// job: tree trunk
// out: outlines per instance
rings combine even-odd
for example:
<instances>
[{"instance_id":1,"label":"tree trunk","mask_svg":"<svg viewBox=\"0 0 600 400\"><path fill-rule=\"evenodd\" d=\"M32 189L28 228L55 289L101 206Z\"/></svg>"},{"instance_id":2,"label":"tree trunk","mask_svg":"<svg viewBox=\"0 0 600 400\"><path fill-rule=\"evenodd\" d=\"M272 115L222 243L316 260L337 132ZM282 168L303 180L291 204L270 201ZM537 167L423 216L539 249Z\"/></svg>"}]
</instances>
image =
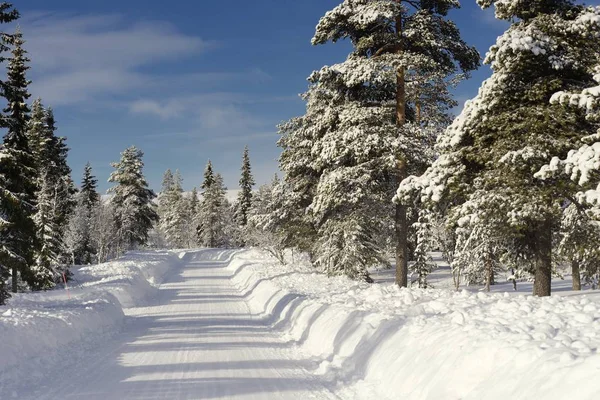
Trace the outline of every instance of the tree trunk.
<instances>
[{"instance_id":1,"label":"tree trunk","mask_svg":"<svg viewBox=\"0 0 600 400\"><path fill-rule=\"evenodd\" d=\"M396 284L401 287L408 287L408 257L407 238L408 234L407 229L408 228L407 224L406 207L397 203L396 208L395 222L396 244Z\"/></svg>"},{"instance_id":2,"label":"tree trunk","mask_svg":"<svg viewBox=\"0 0 600 400\"><path fill-rule=\"evenodd\" d=\"M395 213L396 256L396 284L401 287L408 287L408 249L407 245L408 229L406 206L397 203ZM406 120L406 104L405 81L405 67L400 67L396 74L396 123L399 128L404 127ZM407 177L407 165L403 155L400 155L398 162L398 184ZM396 19L396 33L400 36L402 32L402 20L400 15ZM398 51L402 52L402 48Z\"/></svg>"},{"instance_id":3,"label":"tree trunk","mask_svg":"<svg viewBox=\"0 0 600 400\"><path fill-rule=\"evenodd\" d=\"M18 291L18 269L16 265L15 264L12 268L12 291L13 293L17 293Z\"/></svg>"},{"instance_id":4,"label":"tree trunk","mask_svg":"<svg viewBox=\"0 0 600 400\"><path fill-rule=\"evenodd\" d=\"M487 254L485 260L485 269L486 273L485 290L490 293L491 286L493 283L493 263L491 258L489 254Z\"/></svg>"},{"instance_id":5,"label":"tree trunk","mask_svg":"<svg viewBox=\"0 0 600 400\"><path fill-rule=\"evenodd\" d=\"M536 252L535 269L533 292L534 296L551 296L551 273L552 269L551 260L551 224L548 222L540 225L534 233L535 247Z\"/></svg>"},{"instance_id":6,"label":"tree trunk","mask_svg":"<svg viewBox=\"0 0 600 400\"><path fill-rule=\"evenodd\" d=\"M579 261L573 259L571 264L572 270L572 289L576 291L580 291L581 289L580 265Z\"/></svg>"}]
</instances>

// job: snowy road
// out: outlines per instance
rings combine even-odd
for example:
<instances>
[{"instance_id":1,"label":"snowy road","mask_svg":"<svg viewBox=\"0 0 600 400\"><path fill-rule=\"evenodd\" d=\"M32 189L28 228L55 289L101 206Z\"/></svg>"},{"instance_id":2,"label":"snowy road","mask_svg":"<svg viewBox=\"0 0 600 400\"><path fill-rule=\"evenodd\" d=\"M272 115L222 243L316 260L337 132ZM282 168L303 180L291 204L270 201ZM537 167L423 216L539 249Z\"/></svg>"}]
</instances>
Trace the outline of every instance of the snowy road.
<instances>
[{"instance_id":1,"label":"snowy road","mask_svg":"<svg viewBox=\"0 0 600 400\"><path fill-rule=\"evenodd\" d=\"M292 347L283 342L277 333L271 331L269 322L252 316L244 298L232 283L230 273L226 269L231 252L200 251L188 255L183 267L173 272L163 284L154 306L128 310L129 321L124 331L100 349L87 355L85 362L80 362L59 373L66 378L67 383L52 382L46 387L39 387L28 397L19 395L20 399L170 399L337 399L307 368L311 365L309 360L303 360Z\"/></svg>"}]
</instances>

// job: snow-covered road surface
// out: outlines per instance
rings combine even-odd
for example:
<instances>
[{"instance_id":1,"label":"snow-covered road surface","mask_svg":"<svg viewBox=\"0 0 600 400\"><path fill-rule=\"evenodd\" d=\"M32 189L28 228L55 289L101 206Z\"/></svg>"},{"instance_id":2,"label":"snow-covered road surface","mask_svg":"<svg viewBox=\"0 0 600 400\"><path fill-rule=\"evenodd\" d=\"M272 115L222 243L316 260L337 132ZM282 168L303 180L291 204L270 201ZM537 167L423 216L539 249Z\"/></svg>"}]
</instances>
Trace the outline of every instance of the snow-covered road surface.
<instances>
[{"instance_id":1,"label":"snow-covered road surface","mask_svg":"<svg viewBox=\"0 0 600 400\"><path fill-rule=\"evenodd\" d=\"M48 376L47 385L37 385L28 393L18 392L18 399L103 399L294 399L337 399L309 370L312 361L303 359L295 349L272 330L268 320L252 316L246 300L231 280L231 272L226 269L233 251L204 250L187 254L185 263L164 281L153 306L128 309L129 318L124 331L108 343L56 375L64 377L63 383Z\"/></svg>"}]
</instances>

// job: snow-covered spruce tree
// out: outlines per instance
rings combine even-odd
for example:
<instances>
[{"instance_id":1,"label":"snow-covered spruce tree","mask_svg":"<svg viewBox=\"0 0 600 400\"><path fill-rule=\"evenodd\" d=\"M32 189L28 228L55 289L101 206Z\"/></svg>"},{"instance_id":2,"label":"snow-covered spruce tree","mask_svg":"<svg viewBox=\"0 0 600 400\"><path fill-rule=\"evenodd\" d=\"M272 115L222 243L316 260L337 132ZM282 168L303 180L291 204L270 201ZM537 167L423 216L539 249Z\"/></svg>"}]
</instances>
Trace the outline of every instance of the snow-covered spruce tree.
<instances>
[{"instance_id":1,"label":"snow-covered spruce tree","mask_svg":"<svg viewBox=\"0 0 600 400\"><path fill-rule=\"evenodd\" d=\"M115 207L112 202L104 203L100 202L94 209L91 216L90 231L90 235L92 246L96 253L96 259L98 263L102 263L112 258L117 257L120 253L120 249L119 236L120 232L117 224L117 220Z\"/></svg>"},{"instance_id":2,"label":"snow-covered spruce tree","mask_svg":"<svg viewBox=\"0 0 600 400\"><path fill-rule=\"evenodd\" d=\"M182 178L178 170L173 176L170 170L167 170L163 178L163 187L159 199L159 214L160 220L159 227L163 235L168 246L172 248L180 248L185 245L186 233L187 204L183 195Z\"/></svg>"},{"instance_id":3,"label":"snow-covered spruce tree","mask_svg":"<svg viewBox=\"0 0 600 400\"><path fill-rule=\"evenodd\" d=\"M566 181L545 182L535 178L534 174L555 155L564 158L569 150L575 147L579 140L594 131L593 125L586 119L583 111L550 104L551 96L558 91L577 91L591 85L593 75L589 67L596 64L600 43L597 39L598 23L586 23L582 30L582 19L588 21L591 10L564 0L550 2L538 0L529 2L480 0L479 4L484 7L496 6L496 17L513 23L489 51L485 61L492 66L493 75L483 83L478 96L467 104L461 114L438 142L439 158L422 178L412 178L404 182L399 191L399 197L415 186L421 188L424 196L435 201L451 199L460 207L469 201L473 209L483 210L487 206L493 206L503 232L503 239L513 248L534 275L534 295L545 296L550 295L552 266L552 235L558 227L562 212L562 206L569 197Z\"/></svg>"},{"instance_id":4,"label":"snow-covered spruce tree","mask_svg":"<svg viewBox=\"0 0 600 400\"><path fill-rule=\"evenodd\" d=\"M315 248L317 260L329 259L321 251L332 248L326 237L337 229L356 228L357 235L336 235L345 240L365 240L360 244L347 243L344 248L369 252L355 255L367 264L361 266L363 277L367 266L382 261L382 249L372 245L386 241L375 237L384 235L394 224L398 272L397 284L407 286L407 238L410 222L406 219L406 206L388 204L399 181L408 173L422 170L431 155L426 149L441 120L447 120L446 109L453 104L447 91L449 81L459 70L468 71L477 67L479 60L477 52L462 41L454 24L445 19L447 12L458 5L455 1L347 0L320 19L313 41L314 45L347 38L352 41L353 51L344 63L321 69L310 77L311 86L304 97L307 101L307 114L303 117L294 119L280 127L283 134L280 144L284 149L280 160L285 179L297 195L297 209L309 209L312 222L326 246ZM372 217L351 221L365 212ZM348 265L350 272L356 265Z\"/></svg>"},{"instance_id":5,"label":"snow-covered spruce tree","mask_svg":"<svg viewBox=\"0 0 600 400\"><path fill-rule=\"evenodd\" d=\"M248 224L246 232L247 244L265 249L283 263L284 257L284 238L280 229L274 224L276 209L278 201L275 197L275 189L280 183L278 176L276 174L270 183L260 186L258 190L253 196L252 201L252 205L249 211L249 215Z\"/></svg>"},{"instance_id":6,"label":"snow-covered spruce tree","mask_svg":"<svg viewBox=\"0 0 600 400\"><path fill-rule=\"evenodd\" d=\"M83 204L87 209L90 214L101 201L100 195L97 189L97 181L96 177L92 173L91 163L87 162L84 168L84 172L81 184L80 193L81 200Z\"/></svg>"},{"instance_id":7,"label":"snow-covered spruce tree","mask_svg":"<svg viewBox=\"0 0 600 400\"><path fill-rule=\"evenodd\" d=\"M91 245L90 228L91 219L87 208L83 203L83 197L80 191L76 196L77 202L75 208L69 218L69 222L63 239L65 251L69 258L68 262L73 265L90 264L93 249ZM83 261L87 254L89 261Z\"/></svg>"},{"instance_id":8,"label":"snow-covered spruce tree","mask_svg":"<svg viewBox=\"0 0 600 400\"><path fill-rule=\"evenodd\" d=\"M416 281L419 288L429 288L428 276L436 266L429 254L429 252L433 250L435 238L432 231L431 213L428 209L424 208L419 211L418 221L412 225L416 232L416 245L414 253L414 262L408 267L411 275L416 275Z\"/></svg>"},{"instance_id":9,"label":"snow-covered spruce tree","mask_svg":"<svg viewBox=\"0 0 600 400\"><path fill-rule=\"evenodd\" d=\"M91 230L92 218L95 209L99 206L101 199L97 189L97 179L92 173L92 168L89 161L84 168L84 172L78 197L78 207L84 208L84 219L87 229L83 230L84 234L82 238L80 252L76 261L77 264L89 264L93 263L96 257L96 248L92 245ZM73 218L77 219L75 211Z\"/></svg>"},{"instance_id":10,"label":"snow-covered spruce tree","mask_svg":"<svg viewBox=\"0 0 600 400\"><path fill-rule=\"evenodd\" d=\"M26 130L30 110L27 104L29 82L26 77L29 60L23 47L24 42L21 34L18 30L13 36L3 35L3 50L9 45L13 46L12 55L8 64L8 79L1 84L2 96L9 102L0 121L1 127L7 128L0 154L0 175L2 184L0 188L0 213L2 221L0 225L2 232L0 236L0 265L11 270L13 293L18 290L20 278L33 287L37 284L31 269L33 262L33 251L36 247L35 225L32 218L35 208L35 164L29 146ZM2 8L2 20L6 21L11 12L6 8Z\"/></svg>"},{"instance_id":11,"label":"snow-covered spruce tree","mask_svg":"<svg viewBox=\"0 0 600 400\"><path fill-rule=\"evenodd\" d=\"M558 257L570 263L572 272L572 290L581 290L581 277L583 275L585 284L593 281L600 271L600 226L587 215L585 210L572 203L564 211L562 218L558 237L559 242L556 250Z\"/></svg>"},{"instance_id":12,"label":"snow-covered spruce tree","mask_svg":"<svg viewBox=\"0 0 600 400\"><path fill-rule=\"evenodd\" d=\"M4 175L2 158L6 157L6 153L3 144L0 148L0 238L2 238L7 234L11 226L11 223L6 211L19 206L19 198L12 193L8 191L6 179ZM7 253L4 249L0 251L0 305L4 305L10 296L9 289L6 284L11 274L11 265L5 261L11 258L10 251ZM12 4L4 2L0 4L0 23L7 23L15 20L19 18L19 14L17 10L12 9ZM5 40L0 40L0 63L6 60L4 53L10 50ZM0 82L0 95L7 100L4 89L4 82ZM3 121L0 126L6 129L6 125ZM0 239L0 245L4 246L4 240ZM0 36L4 37L7 33L1 32ZM4 120L4 115L1 119Z\"/></svg>"},{"instance_id":13,"label":"snow-covered spruce tree","mask_svg":"<svg viewBox=\"0 0 600 400\"><path fill-rule=\"evenodd\" d=\"M228 238L225 237L225 231L230 214L229 209L230 205L225 196L226 191L221 174L214 174L212 164L209 160L204 173L204 180L201 187L203 189L202 196L202 200L199 207L198 218L199 223L198 232L199 244L206 247L225 247L228 243Z\"/></svg>"},{"instance_id":14,"label":"snow-covered spruce tree","mask_svg":"<svg viewBox=\"0 0 600 400\"><path fill-rule=\"evenodd\" d=\"M118 253L135 248L140 245L144 245L148 238L148 232L159 219L152 201L156 195L150 190L143 174L143 152L132 145L121 154L121 161L111 164L115 170L110 176L109 181L117 184L108 191L113 194L111 203L114 214L118 244Z\"/></svg>"},{"instance_id":15,"label":"snow-covered spruce tree","mask_svg":"<svg viewBox=\"0 0 600 400\"><path fill-rule=\"evenodd\" d=\"M255 183L251 170L248 147L245 146L242 159L241 176L239 181L240 189L235 207L235 220L240 231L240 236L239 245L244 246L246 241L242 238L244 229L248 222L248 215L252 202L252 188Z\"/></svg>"},{"instance_id":16,"label":"snow-covered spruce tree","mask_svg":"<svg viewBox=\"0 0 600 400\"><path fill-rule=\"evenodd\" d=\"M97 190L97 181L92 172L92 168L89 162L85 166L80 190L75 197L76 201L75 207L69 217L69 220L64 237L64 242L70 263L76 265L85 265L92 264L96 258L96 250L92 242L91 234L93 217L96 208L100 203L100 196Z\"/></svg>"},{"instance_id":17,"label":"snow-covered spruce tree","mask_svg":"<svg viewBox=\"0 0 600 400\"><path fill-rule=\"evenodd\" d=\"M194 187L186 200L187 201L186 212L186 218L185 243L187 248L195 248L198 244L197 231L199 223L198 222L198 214L200 205L200 201L198 191L196 187Z\"/></svg>"},{"instance_id":18,"label":"snow-covered spruce tree","mask_svg":"<svg viewBox=\"0 0 600 400\"><path fill-rule=\"evenodd\" d=\"M67 261L66 252L63 240L68 224L68 219L75 205L74 195L76 190L70 176L71 171L67 163L68 150L63 139L55 135L56 128L52 109L45 110L39 98L33 102L31 118L28 123L27 135L35 162L37 188L36 197L37 207L34 218L36 224L39 246L35 254L36 264L33 270L36 276L39 275L37 289L47 289L54 286L53 279L56 280L64 272L68 275L68 269L63 266Z\"/></svg>"}]
</instances>

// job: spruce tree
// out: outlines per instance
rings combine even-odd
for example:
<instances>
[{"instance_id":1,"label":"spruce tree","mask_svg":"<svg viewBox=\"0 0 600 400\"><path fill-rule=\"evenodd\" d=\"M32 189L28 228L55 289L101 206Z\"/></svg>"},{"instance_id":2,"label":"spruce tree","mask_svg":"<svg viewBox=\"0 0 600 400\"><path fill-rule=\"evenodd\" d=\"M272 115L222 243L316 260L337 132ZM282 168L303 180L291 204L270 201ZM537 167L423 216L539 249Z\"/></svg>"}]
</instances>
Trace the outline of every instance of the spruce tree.
<instances>
[{"instance_id":1,"label":"spruce tree","mask_svg":"<svg viewBox=\"0 0 600 400\"><path fill-rule=\"evenodd\" d=\"M211 162L209 159L204 174L204 180L201 187L203 189L201 201L198 214L198 234L199 244L206 247L221 247L227 245L228 239L225 234L227 224L229 205L225 195L226 191L221 175L214 173Z\"/></svg>"},{"instance_id":2,"label":"spruce tree","mask_svg":"<svg viewBox=\"0 0 600 400\"><path fill-rule=\"evenodd\" d=\"M87 162L84 168L84 172L81 184L80 192L80 196L84 205L87 209L90 215L95 207L100 203L100 196L97 190L97 181L96 177L92 173L92 168L91 163Z\"/></svg>"},{"instance_id":3,"label":"spruce tree","mask_svg":"<svg viewBox=\"0 0 600 400\"><path fill-rule=\"evenodd\" d=\"M118 245L118 252L129 250L145 244L148 238L148 233L158 219L158 215L152 202L155 196L154 192L148 188L147 182L143 174L143 152L132 145L124 151L119 162L110 164L116 169L110 176L109 181L117 184L108 191L113 194L111 201L117 233Z\"/></svg>"},{"instance_id":4,"label":"spruce tree","mask_svg":"<svg viewBox=\"0 0 600 400\"><path fill-rule=\"evenodd\" d=\"M198 191L196 187L194 187L190 195L187 210L187 234L186 232L187 240L187 247L190 248L194 247L198 245L198 241L197 234L199 224L198 219L198 214L200 205L200 201Z\"/></svg>"},{"instance_id":5,"label":"spruce tree","mask_svg":"<svg viewBox=\"0 0 600 400\"><path fill-rule=\"evenodd\" d=\"M178 170L174 176L168 169L163 179L163 189L159 198L159 205L160 229L169 247L174 248L182 248L186 243L186 217L187 213L186 200L183 195L182 179Z\"/></svg>"},{"instance_id":6,"label":"spruce tree","mask_svg":"<svg viewBox=\"0 0 600 400\"><path fill-rule=\"evenodd\" d=\"M76 197L77 204L69 219L69 223L67 231L69 233L71 254L73 263L86 265L90 264L95 260L97 250L93 244L91 234L93 215L101 200L97 188L97 180L93 174L91 165L89 162L85 165L80 190Z\"/></svg>"},{"instance_id":7,"label":"spruce tree","mask_svg":"<svg viewBox=\"0 0 600 400\"><path fill-rule=\"evenodd\" d=\"M483 8L496 4L496 17L513 23L488 52L486 60L493 70L492 76L483 83L477 97L467 104L461 114L438 142L441 156L422 178L406 180L398 194L417 186L424 196L434 201L449 199L454 203L451 213L460 218L463 225L474 224L497 226L502 234L500 248L511 249L500 254L509 266L527 270L535 276L533 295L548 296L551 291L552 259L552 239L560 223L563 207L572 195L569 181L560 179L550 182L537 179L535 173L554 156L562 158L584 138L596 130L583 111L549 103L556 91L579 91L594 84L592 66L596 66L600 43L591 37L598 34L598 22L588 16L597 12L567 1L495 2L491 0L479 0Z\"/></svg>"},{"instance_id":8,"label":"spruce tree","mask_svg":"<svg viewBox=\"0 0 600 400\"><path fill-rule=\"evenodd\" d=\"M248 147L245 146L242 159L241 174L239 182L241 191L239 192L236 205L235 219L239 227L246 227L248 220L248 215L252 202L252 188L255 183L251 170Z\"/></svg>"},{"instance_id":9,"label":"spruce tree","mask_svg":"<svg viewBox=\"0 0 600 400\"><path fill-rule=\"evenodd\" d=\"M8 43L13 46L12 55L8 64L8 78L2 85L2 94L9 104L4 110L4 116L0 121L1 127L7 129L0 154L0 175L2 179L2 191L0 197L2 219L0 241L0 264L11 269L13 293L18 290L19 276L31 286L35 286L35 278L32 274L31 267L33 263L33 251L36 247L35 226L32 217L35 210L35 162L30 150L26 132L30 111L26 101L30 96L28 92L29 81L26 77L26 72L29 68L21 32L17 31L14 35L3 37L5 47ZM2 18L6 20L8 14L2 14ZM8 8L2 8L4 13ZM7 6L3 2L2 7Z\"/></svg>"},{"instance_id":10,"label":"spruce tree","mask_svg":"<svg viewBox=\"0 0 600 400\"><path fill-rule=\"evenodd\" d=\"M66 263L67 257L63 239L67 230L69 217L75 206L75 187L71 178L71 170L67 163L68 148L65 143L65 138L55 136L56 126L53 112L50 108L44 109L40 99L36 99L33 104L31 117L28 123L27 135L35 162L37 189L36 195L38 206L34 218L36 223L39 246L36 256L35 274L40 276L36 287L46 289L52 287L53 283L48 281L50 275L60 276L64 271L68 275L68 270L60 266Z\"/></svg>"},{"instance_id":11,"label":"spruce tree","mask_svg":"<svg viewBox=\"0 0 600 400\"><path fill-rule=\"evenodd\" d=\"M5 163L9 164L14 164L16 160L10 162L1 160L8 155L15 157L11 151L7 152L3 144L0 148L0 238L6 236L10 230L12 225L10 211L20 206L19 197L9 191L7 185L7 178L4 173ZM6 283L12 272L10 260L12 257L9 251L0 250L0 305L3 305L10 296ZM19 18L18 10L12 9L12 4L4 2L0 4L0 23L9 23ZM6 60L4 53L10 49L6 40L0 40L0 63ZM8 100L5 89L5 83L0 81L0 95ZM4 247L5 243L5 239L0 239L0 244ZM5 128L7 127L6 123L2 122L0 127ZM7 37L7 33L1 32L0 36ZM4 120L4 115L1 119Z\"/></svg>"}]
</instances>

